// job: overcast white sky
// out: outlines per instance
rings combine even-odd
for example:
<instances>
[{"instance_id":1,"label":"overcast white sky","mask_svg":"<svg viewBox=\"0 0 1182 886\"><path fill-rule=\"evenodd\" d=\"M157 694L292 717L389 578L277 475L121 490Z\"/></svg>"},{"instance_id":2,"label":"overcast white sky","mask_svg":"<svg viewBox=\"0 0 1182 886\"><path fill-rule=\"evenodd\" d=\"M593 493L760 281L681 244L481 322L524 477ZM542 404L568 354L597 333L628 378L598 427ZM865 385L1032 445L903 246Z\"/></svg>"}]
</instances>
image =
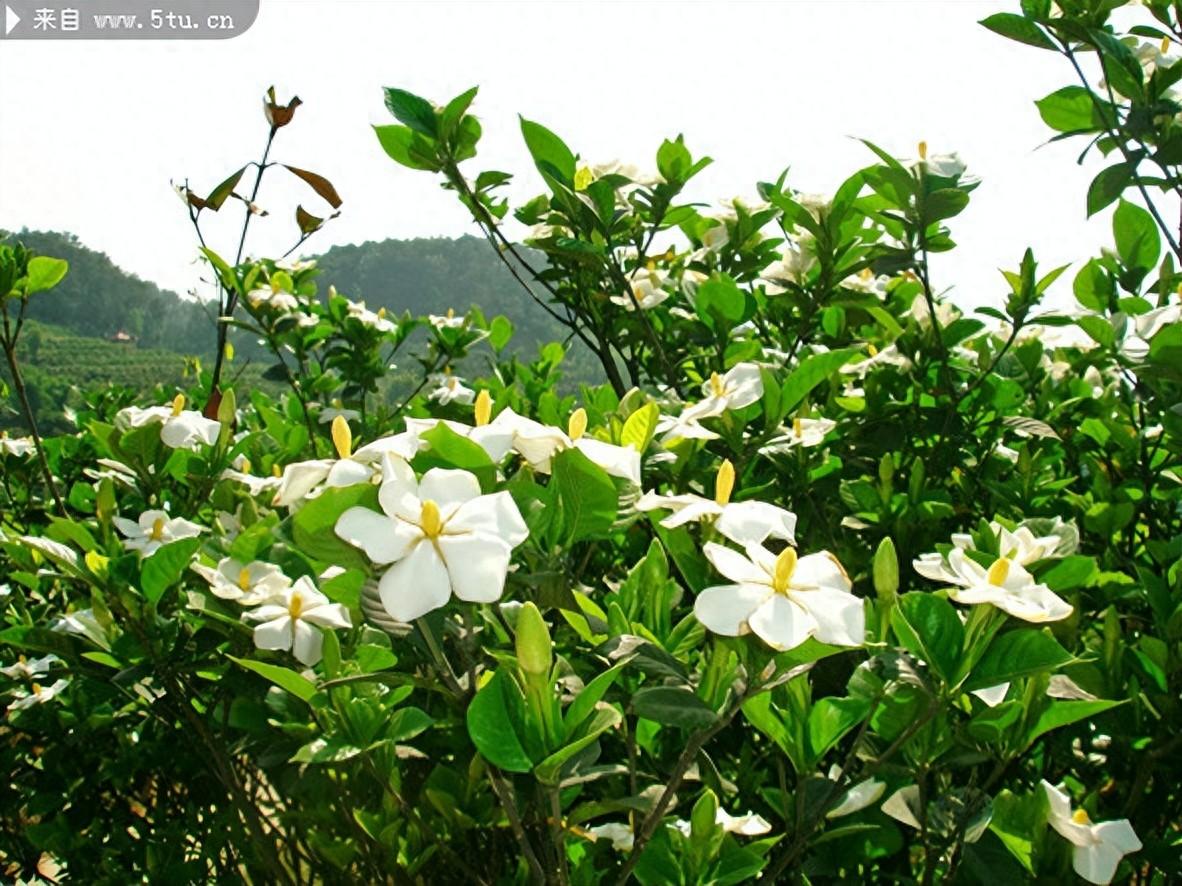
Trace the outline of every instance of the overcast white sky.
<instances>
[{"instance_id":1,"label":"overcast white sky","mask_svg":"<svg viewBox=\"0 0 1182 886\"><path fill-rule=\"evenodd\" d=\"M1017 6L1008 0L795 0L788 2L365 2L361 0L262 0L261 16L247 34L224 42L5 42L0 45L0 228L66 229L143 278L183 292L198 284L193 233L168 180L185 178L202 194L261 150L266 131L259 98L272 82L284 99L295 92L306 102L276 141L273 158L325 174L345 200L342 215L308 244L310 251L374 239L460 234L473 230L463 209L430 175L399 168L382 153L368 124L388 122L380 87L393 84L442 101L475 84L485 137L473 169L495 168L518 173L518 197L542 191L517 130L517 112L548 125L591 163L618 157L649 167L660 139L683 132L692 152L716 158L691 193L701 201L754 192L754 183L791 166L790 183L806 191L827 191L872 158L851 136L863 136L904 157L924 138L935 152L958 150L984 182L952 232L962 247L938 266L935 282L969 305L997 302L1004 286L996 267L1014 267L1028 244L1046 267L1085 259L1110 238L1107 218L1085 222L1084 193L1101 160L1075 167L1080 142L1037 147L1049 136L1032 102L1070 81L1062 58L996 37L975 23L992 12ZM294 199L318 214L317 198L275 172L264 180L259 202L275 214L258 225L250 252L282 251L294 241ZM240 215L235 205L211 244L231 254ZM1061 306L1070 302L1070 274L1055 286Z\"/></svg>"}]
</instances>

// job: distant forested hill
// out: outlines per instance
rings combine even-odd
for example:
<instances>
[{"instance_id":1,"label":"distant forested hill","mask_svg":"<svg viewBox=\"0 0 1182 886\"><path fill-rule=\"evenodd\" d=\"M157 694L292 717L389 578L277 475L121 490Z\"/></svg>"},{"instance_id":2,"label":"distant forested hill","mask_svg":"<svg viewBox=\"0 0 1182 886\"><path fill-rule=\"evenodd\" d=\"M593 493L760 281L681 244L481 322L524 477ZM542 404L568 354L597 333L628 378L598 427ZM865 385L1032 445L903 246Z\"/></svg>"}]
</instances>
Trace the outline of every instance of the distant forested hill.
<instances>
[{"instance_id":1,"label":"distant forested hill","mask_svg":"<svg viewBox=\"0 0 1182 886\"><path fill-rule=\"evenodd\" d=\"M29 318L34 322L21 349L37 399L39 418L55 423L71 386L86 387L108 381L134 385L178 381L184 355L210 360L214 345L214 307L178 296L119 268L104 254L88 248L73 234L24 230L11 236L38 253L68 259L71 271L58 287L29 301ZM382 241L335 247L318 257L322 293L332 284L344 295L396 313L444 313L450 307L461 313L478 306L489 319L501 313L509 318L516 330L511 348L525 359L535 356L539 344L566 338L565 330L530 300L483 240L469 237ZM258 376L268 357L246 333L236 332L232 337L240 362L251 362L248 378ZM593 364L588 352L577 350L568 357L567 382L589 378ZM15 424L12 411L0 409L0 427Z\"/></svg>"}]
</instances>

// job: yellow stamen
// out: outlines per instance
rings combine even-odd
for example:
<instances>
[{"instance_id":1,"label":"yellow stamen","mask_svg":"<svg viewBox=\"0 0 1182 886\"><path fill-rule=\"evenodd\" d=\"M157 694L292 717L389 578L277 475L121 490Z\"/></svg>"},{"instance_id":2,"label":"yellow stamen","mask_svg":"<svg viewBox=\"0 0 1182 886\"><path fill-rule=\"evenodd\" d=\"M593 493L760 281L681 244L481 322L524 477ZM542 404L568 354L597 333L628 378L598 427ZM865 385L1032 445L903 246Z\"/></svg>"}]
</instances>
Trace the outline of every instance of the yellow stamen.
<instances>
[{"instance_id":1,"label":"yellow stamen","mask_svg":"<svg viewBox=\"0 0 1182 886\"><path fill-rule=\"evenodd\" d=\"M21 654L17 656L19 664L23 665L28 661L25 655Z\"/></svg>"},{"instance_id":2,"label":"yellow stamen","mask_svg":"<svg viewBox=\"0 0 1182 886\"><path fill-rule=\"evenodd\" d=\"M443 523L437 503L432 500L428 499L422 502L420 520L420 527L427 538L434 539L442 533Z\"/></svg>"},{"instance_id":3,"label":"yellow stamen","mask_svg":"<svg viewBox=\"0 0 1182 886\"><path fill-rule=\"evenodd\" d=\"M1074 811L1071 817L1073 822L1080 825L1086 825L1090 824L1090 819L1087 813L1084 809L1080 808Z\"/></svg>"},{"instance_id":4,"label":"yellow stamen","mask_svg":"<svg viewBox=\"0 0 1182 886\"><path fill-rule=\"evenodd\" d=\"M736 476L735 469L730 460L724 460L717 471L715 489L715 501L717 505L724 506L729 503L734 488Z\"/></svg>"},{"instance_id":5,"label":"yellow stamen","mask_svg":"<svg viewBox=\"0 0 1182 886\"><path fill-rule=\"evenodd\" d=\"M278 294L281 290L278 280L271 280L270 283L270 287L273 294Z\"/></svg>"},{"instance_id":6,"label":"yellow stamen","mask_svg":"<svg viewBox=\"0 0 1182 886\"><path fill-rule=\"evenodd\" d=\"M38 696L42 693L42 688L39 683L34 682L31 684L32 694Z\"/></svg>"},{"instance_id":7,"label":"yellow stamen","mask_svg":"<svg viewBox=\"0 0 1182 886\"><path fill-rule=\"evenodd\" d=\"M1161 41L1160 48L1160 53L1163 55L1167 53L1170 47L1170 41L1169 37L1163 37Z\"/></svg>"},{"instance_id":8,"label":"yellow stamen","mask_svg":"<svg viewBox=\"0 0 1182 886\"><path fill-rule=\"evenodd\" d=\"M454 308L448 308L446 315L448 319L454 319L455 315L455 311Z\"/></svg>"},{"instance_id":9,"label":"yellow stamen","mask_svg":"<svg viewBox=\"0 0 1182 886\"><path fill-rule=\"evenodd\" d=\"M715 372L711 376L709 382L712 394L716 397L722 397L725 393L725 384L722 376Z\"/></svg>"},{"instance_id":10,"label":"yellow stamen","mask_svg":"<svg viewBox=\"0 0 1182 886\"><path fill-rule=\"evenodd\" d=\"M862 280L869 281L873 279L873 271L869 268L864 268L859 275Z\"/></svg>"},{"instance_id":11,"label":"yellow stamen","mask_svg":"<svg viewBox=\"0 0 1182 886\"><path fill-rule=\"evenodd\" d=\"M582 438L586 431L588 420L587 414L584 408L580 407L573 412L570 417L568 423L568 435L572 440L576 441Z\"/></svg>"},{"instance_id":12,"label":"yellow stamen","mask_svg":"<svg viewBox=\"0 0 1182 886\"><path fill-rule=\"evenodd\" d=\"M797 417L793 419L793 436L800 438L803 436L803 422L801 418Z\"/></svg>"},{"instance_id":13,"label":"yellow stamen","mask_svg":"<svg viewBox=\"0 0 1182 886\"><path fill-rule=\"evenodd\" d=\"M333 420L331 430L333 442L340 459L346 459L350 457L352 450L352 432L343 416L338 415Z\"/></svg>"},{"instance_id":14,"label":"yellow stamen","mask_svg":"<svg viewBox=\"0 0 1182 886\"><path fill-rule=\"evenodd\" d=\"M920 160L927 160L928 148L926 141L920 141L918 144L918 152Z\"/></svg>"},{"instance_id":15,"label":"yellow stamen","mask_svg":"<svg viewBox=\"0 0 1182 886\"><path fill-rule=\"evenodd\" d=\"M387 309L383 306L378 309L377 314L378 318L383 319L386 317Z\"/></svg>"},{"instance_id":16,"label":"yellow stamen","mask_svg":"<svg viewBox=\"0 0 1182 886\"><path fill-rule=\"evenodd\" d=\"M250 570L244 567L240 571L237 580L237 584L241 590L246 591L250 589L251 585L251 579Z\"/></svg>"},{"instance_id":17,"label":"yellow stamen","mask_svg":"<svg viewBox=\"0 0 1182 886\"><path fill-rule=\"evenodd\" d=\"M474 417L476 426L480 427L488 424L491 417L492 399L487 389L482 389L477 396L474 405Z\"/></svg>"},{"instance_id":18,"label":"yellow stamen","mask_svg":"<svg viewBox=\"0 0 1182 886\"><path fill-rule=\"evenodd\" d=\"M272 467L272 476L277 478L282 476L282 471L278 463L274 463Z\"/></svg>"},{"instance_id":19,"label":"yellow stamen","mask_svg":"<svg viewBox=\"0 0 1182 886\"><path fill-rule=\"evenodd\" d=\"M1008 577L1010 568L1010 560L1004 558L1000 558L994 562L987 572L987 579L990 584L996 586L1003 586Z\"/></svg>"},{"instance_id":20,"label":"yellow stamen","mask_svg":"<svg viewBox=\"0 0 1182 886\"><path fill-rule=\"evenodd\" d=\"M878 353L878 349L870 342L867 347L868 352L871 357L875 357Z\"/></svg>"},{"instance_id":21,"label":"yellow stamen","mask_svg":"<svg viewBox=\"0 0 1182 886\"><path fill-rule=\"evenodd\" d=\"M303 602L302 597L298 592L293 594L289 603L289 616L294 621L300 618L303 608Z\"/></svg>"},{"instance_id":22,"label":"yellow stamen","mask_svg":"<svg viewBox=\"0 0 1182 886\"><path fill-rule=\"evenodd\" d=\"M252 469L252 465L249 459L244 458L242 462L242 473L246 474L250 474Z\"/></svg>"},{"instance_id":23,"label":"yellow stamen","mask_svg":"<svg viewBox=\"0 0 1182 886\"><path fill-rule=\"evenodd\" d=\"M794 548L786 547L778 556L775 563L773 578L773 589L780 594L787 594L793 574L797 565L798 557Z\"/></svg>"},{"instance_id":24,"label":"yellow stamen","mask_svg":"<svg viewBox=\"0 0 1182 886\"><path fill-rule=\"evenodd\" d=\"M184 394L177 394L172 403L172 416L175 417L179 416L183 410L186 402Z\"/></svg>"},{"instance_id":25,"label":"yellow stamen","mask_svg":"<svg viewBox=\"0 0 1182 886\"><path fill-rule=\"evenodd\" d=\"M163 534L166 521L164 517L157 517L152 526L149 536L152 540L157 541L163 540Z\"/></svg>"}]
</instances>

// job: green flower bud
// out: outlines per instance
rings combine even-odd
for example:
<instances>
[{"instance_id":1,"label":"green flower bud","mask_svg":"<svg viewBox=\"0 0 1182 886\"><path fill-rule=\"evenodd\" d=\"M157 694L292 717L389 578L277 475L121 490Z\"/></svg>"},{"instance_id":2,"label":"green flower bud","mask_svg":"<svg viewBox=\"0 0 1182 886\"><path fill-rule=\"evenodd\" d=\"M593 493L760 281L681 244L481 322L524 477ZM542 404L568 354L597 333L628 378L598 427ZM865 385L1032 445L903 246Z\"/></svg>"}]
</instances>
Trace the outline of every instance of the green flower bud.
<instances>
[{"instance_id":1,"label":"green flower bud","mask_svg":"<svg viewBox=\"0 0 1182 886\"><path fill-rule=\"evenodd\" d=\"M543 677L549 674L553 662L551 638L546 624L540 612L534 603L528 601L519 610L516 622L516 650L519 666L524 674L535 677Z\"/></svg>"},{"instance_id":2,"label":"green flower bud","mask_svg":"<svg viewBox=\"0 0 1182 886\"><path fill-rule=\"evenodd\" d=\"M899 587L899 571L897 554L892 540L889 536L883 538L875 554L873 562L873 582L878 597L883 600L893 599Z\"/></svg>"}]
</instances>

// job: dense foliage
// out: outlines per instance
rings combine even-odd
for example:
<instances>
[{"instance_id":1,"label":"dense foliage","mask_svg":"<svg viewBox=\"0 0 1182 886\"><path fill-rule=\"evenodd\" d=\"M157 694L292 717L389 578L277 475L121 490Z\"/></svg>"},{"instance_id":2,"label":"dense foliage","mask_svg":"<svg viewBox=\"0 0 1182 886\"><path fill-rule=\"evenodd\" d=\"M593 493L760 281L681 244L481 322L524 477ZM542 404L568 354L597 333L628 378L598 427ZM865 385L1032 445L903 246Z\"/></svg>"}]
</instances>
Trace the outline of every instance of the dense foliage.
<instances>
[{"instance_id":1,"label":"dense foliage","mask_svg":"<svg viewBox=\"0 0 1182 886\"><path fill-rule=\"evenodd\" d=\"M1146 1L1135 26L1109 20L1118 2L1029 0L984 22L991 30L1064 56L1081 81L1038 102L1048 125L1120 160L1092 185L1091 212L1113 204L1113 248L1076 268L1040 269L1029 250L999 280L999 301L969 317L942 298L928 256L954 248L953 228L978 184L959 157L919 150L907 161L867 142L867 163L830 196L797 193L783 177L712 209L683 193L704 164L678 137L659 146L654 170L586 160L546 127L523 118L522 133L546 192L515 208L500 195L508 173L477 169L476 89L439 106L398 88L384 91L396 123L375 127L379 145L401 166L436 175L468 209L521 291L598 361L605 383L558 389L568 347L551 342L532 360L510 352L513 323L480 310L412 315L376 310L305 262L233 261L204 249L232 323L267 343L286 391L274 397L204 373L153 404L92 395L71 434L1 440L4 694L0 852L13 878L50 870L84 881L616 883L869 882L1168 882L1182 876L1182 575L1182 277L1179 247L1154 198L1179 188L1178 9ZM66 276L65 262L0 245L2 344L23 407L16 347L27 308ZM381 396L393 358L422 371L404 399ZM241 170L204 198L188 192L191 218L237 194ZM1079 306L1069 315L1040 307L1049 289L1070 284ZM270 139L296 112L266 99ZM532 227L524 249L502 226L510 215ZM336 194L318 175L307 180L319 196ZM300 219L301 241L326 219Z\"/></svg>"}]
</instances>

